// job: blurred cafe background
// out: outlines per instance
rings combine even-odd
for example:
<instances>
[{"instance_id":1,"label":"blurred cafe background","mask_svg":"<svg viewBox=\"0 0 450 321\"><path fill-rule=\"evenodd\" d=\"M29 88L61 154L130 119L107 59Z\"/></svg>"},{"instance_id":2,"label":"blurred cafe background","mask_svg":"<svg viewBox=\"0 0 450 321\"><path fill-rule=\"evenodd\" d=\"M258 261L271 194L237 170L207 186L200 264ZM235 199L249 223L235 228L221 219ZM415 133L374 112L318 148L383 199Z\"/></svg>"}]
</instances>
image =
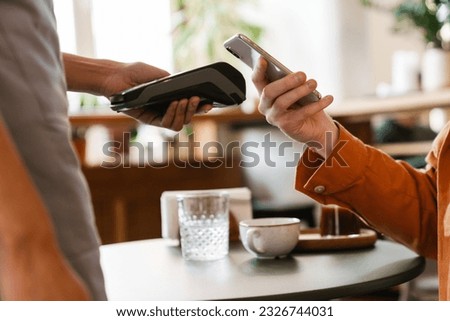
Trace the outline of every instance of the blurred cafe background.
<instances>
[{"instance_id":1,"label":"blurred cafe background","mask_svg":"<svg viewBox=\"0 0 450 321\"><path fill-rule=\"evenodd\" d=\"M450 101L450 17L448 1L283 0L233 0L223 1L201 0L54 0L62 51L126 62L142 61L175 73L218 61L226 61L240 70L247 80L247 99L242 105L213 111L205 115L199 115L179 133L139 124L127 117L110 111L107 98L69 92L70 111L74 145L78 153L92 193L98 228L104 244L161 237L160 197L164 191L194 189L245 187L250 188L254 217L279 215L300 218L305 226L318 226L320 218L316 202L294 190L295 164L304 146L292 142L276 129L266 123L257 110L257 94L251 82L251 70L226 51L222 43L236 33L245 33L293 71L301 70L319 82L318 90L323 94L333 94L336 100L328 112L365 142L375 145L395 157L407 160L417 167L424 166L424 158L435 135L448 120ZM410 284L408 295L415 299L434 299L437 285L433 262L429 262L429 273Z\"/></svg>"}]
</instances>

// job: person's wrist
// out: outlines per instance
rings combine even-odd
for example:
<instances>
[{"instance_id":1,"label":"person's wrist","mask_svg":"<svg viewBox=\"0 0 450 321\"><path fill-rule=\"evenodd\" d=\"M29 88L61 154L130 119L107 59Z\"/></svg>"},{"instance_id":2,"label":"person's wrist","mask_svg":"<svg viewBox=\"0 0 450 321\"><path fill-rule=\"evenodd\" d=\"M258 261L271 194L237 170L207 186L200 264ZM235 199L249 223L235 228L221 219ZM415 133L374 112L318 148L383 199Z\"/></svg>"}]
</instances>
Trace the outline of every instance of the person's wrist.
<instances>
[{"instance_id":1,"label":"person's wrist","mask_svg":"<svg viewBox=\"0 0 450 321\"><path fill-rule=\"evenodd\" d=\"M320 131L318 136L314 139L309 142L307 142L307 146L315 152L325 159L331 154L338 141L339 135L339 128L331 118L330 121L325 123L323 127Z\"/></svg>"},{"instance_id":2,"label":"person's wrist","mask_svg":"<svg viewBox=\"0 0 450 321\"><path fill-rule=\"evenodd\" d=\"M119 62L108 60L99 59L94 62L89 71L91 76L91 81L87 83L90 88L86 88L89 93L100 96L105 96L107 97L113 93L108 92L108 87L111 80L118 72L123 66L123 64Z\"/></svg>"},{"instance_id":3,"label":"person's wrist","mask_svg":"<svg viewBox=\"0 0 450 321\"><path fill-rule=\"evenodd\" d=\"M105 59L98 59L85 57L69 54L64 54L64 60L68 90L78 92L84 92L96 95L105 95L105 89L110 77L118 71L123 65L123 63Z\"/></svg>"}]
</instances>

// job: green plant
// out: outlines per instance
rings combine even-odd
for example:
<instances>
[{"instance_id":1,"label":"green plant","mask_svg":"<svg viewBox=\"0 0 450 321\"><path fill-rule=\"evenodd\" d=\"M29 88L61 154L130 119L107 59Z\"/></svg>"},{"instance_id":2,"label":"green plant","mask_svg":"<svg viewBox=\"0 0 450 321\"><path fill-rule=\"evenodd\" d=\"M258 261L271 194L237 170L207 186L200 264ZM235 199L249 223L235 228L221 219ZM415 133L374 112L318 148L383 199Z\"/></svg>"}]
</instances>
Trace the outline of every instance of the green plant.
<instances>
[{"instance_id":1,"label":"green plant","mask_svg":"<svg viewBox=\"0 0 450 321\"><path fill-rule=\"evenodd\" d=\"M85 93L81 93L79 96L79 103L80 109L84 109L95 108L99 106L99 100L97 96L91 94Z\"/></svg>"},{"instance_id":2,"label":"green plant","mask_svg":"<svg viewBox=\"0 0 450 321\"><path fill-rule=\"evenodd\" d=\"M219 60L226 61L230 59L230 55L223 47L223 42L237 32L244 33L256 40L260 38L263 30L262 27L244 18L243 10L252 10L251 6L256 2L253 0L229 0L225 1L205 0L171 0L171 4L173 15L173 30L174 62L176 70L184 70L196 67Z\"/></svg>"},{"instance_id":3,"label":"green plant","mask_svg":"<svg viewBox=\"0 0 450 321\"><path fill-rule=\"evenodd\" d=\"M425 44L431 44L436 47L446 47L447 41L444 37L443 31L447 29L450 22L450 4L449 0L405 0L393 5L387 5L383 2L372 0L361 0L362 4L369 7L391 12L394 16L396 22L394 27L394 31L401 31L408 30L412 28L417 28L421 31Z\"/></svg>"}]
</instances>

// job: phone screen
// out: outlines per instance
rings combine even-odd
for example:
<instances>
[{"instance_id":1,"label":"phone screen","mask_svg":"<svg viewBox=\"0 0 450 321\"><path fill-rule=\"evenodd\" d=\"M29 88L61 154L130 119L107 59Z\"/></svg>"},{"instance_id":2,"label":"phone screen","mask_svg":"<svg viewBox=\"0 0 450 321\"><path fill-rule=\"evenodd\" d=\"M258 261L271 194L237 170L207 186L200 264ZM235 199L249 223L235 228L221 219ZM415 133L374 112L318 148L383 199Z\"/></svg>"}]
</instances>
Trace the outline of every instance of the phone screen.
<instances>
[{"instance_id":1,"label":"phone screen","mask_svg":"<svg viewBox=\"0 0 450 321\"><path fill-rule=\"evenodd\" d=\"M264 57L268 63L267 72L266 70L267 79L272 82L293 72L289 69L245 35L241 34L237 34L224 42L224 46L229 52L242 61L248 66L253 69L260 56ZM321 94L317 91L314 92L306 96L299 101L298 104L303 105L317 101L321 98Z\"/></svg>"},{"instance_id":2,"label":"phone screen","mask_svg":"<svg viewBox=\"0 0 450 321\"><path fill-rule=\"evenodd\" d=\"M281 78L292 72L280 62L254 42L246 36L241 34L237 34L225 42L224 45L227 50L251 68L253 69L258 60L260 56L263 56L269 63L267 72L269 80L273 81Z\"/></svg>"}]
</instances>

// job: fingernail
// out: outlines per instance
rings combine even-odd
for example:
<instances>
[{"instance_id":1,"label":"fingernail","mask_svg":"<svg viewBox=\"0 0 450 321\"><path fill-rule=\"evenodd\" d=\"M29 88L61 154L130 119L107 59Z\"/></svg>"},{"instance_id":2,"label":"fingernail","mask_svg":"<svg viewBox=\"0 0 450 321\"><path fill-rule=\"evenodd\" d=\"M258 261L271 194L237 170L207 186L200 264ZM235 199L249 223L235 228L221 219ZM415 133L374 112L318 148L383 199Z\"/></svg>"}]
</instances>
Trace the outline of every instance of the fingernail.
<instances>
[{"instance_id":1,"label":"fingernail","mask_svg":"<svg viewBox=\"0 0 450 321\"><path fill-rule=\"evenodd\" d=\"M296 74L295 72L295 77L297 81L297 82L302 83L304 83L306 79L306 75L302 72L297 72Z\"/></svg>"},{"instance_id":2,"label":"fingernail","mask_svg":"<svg viewBox=\"0 0 450 321\"><path fill-rule=\"evenodd\" d=\"M306 83L306 84L310 89L314 89L315 88L317 84L316 85L316 81L311 79L312 80L308 80Z\"/></svg>"},{"instance_id":3,"label":"fingernail","mask_svg":"<svg viewBox=\"0 0 450 321\"><path fill-rule=\"evenodd\" d=\"M321 99L326 102L326 103L334 101L333 100L333 96L329 95L326 96Z\"/></svg>"}]
</instances>

